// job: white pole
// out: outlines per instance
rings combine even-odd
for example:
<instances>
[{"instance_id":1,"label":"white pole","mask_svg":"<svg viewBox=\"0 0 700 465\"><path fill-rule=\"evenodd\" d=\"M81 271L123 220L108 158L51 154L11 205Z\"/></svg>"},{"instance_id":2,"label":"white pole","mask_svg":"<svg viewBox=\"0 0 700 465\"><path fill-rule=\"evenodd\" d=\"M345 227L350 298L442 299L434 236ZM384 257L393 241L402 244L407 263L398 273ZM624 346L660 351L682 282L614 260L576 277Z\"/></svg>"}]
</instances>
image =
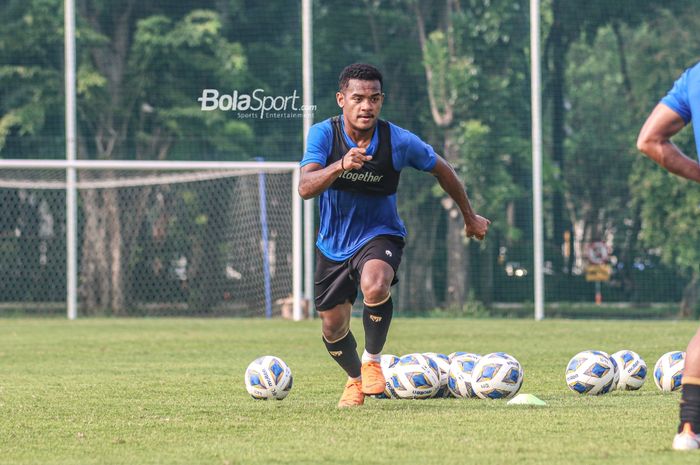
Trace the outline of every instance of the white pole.
<instances>
[{"instance_id":1,"label":"white pole","mask_svg":"<svg viewBox=\"0 0 700 465\"><path fill-rule=\"evenodd\" d=\"M65 54L65 102L66 136L66 158L70 163L76 159L77 138L76 119L76 71L75 36L75 7L74 0L65 0L64 4ZM66 205L67 275L67 317L71 320L77 319L77 203L76 180L76 168L66 168Z\"/></svg>"},{"instance_id":2,"label":"white pole","mask_svg":"<svg viewBox=\"0 0 700 465\"><path fill-rule=\"evenodd\" d=\"M532 139L532 167L533 201L534 281L535 320L542 320L544 316L544 286L543 263L543 228L542 205L542 121L541 98L540 45L540 15L539 0L530 0L530 33L531 55L531 99Z\"/></svg>"},{"instance_id":3,"label":"white pole","mask_svg":"<svg viewBox=\"0 0 700 465\"><path fill-rule=\"evenodd\" d=\"M298 321L303 318L301 307L302 289L302 238L302 200L297 191L300 174L299 167L293 171L292 195L293 201L293 252L292 256L293 268L293 320Z\"/></svg>"},{"instance_id":4,"label":"white pole","mask_svg":"<svg viewBox=\"0 0 700 465\"><path fill-rule=\"evenodd\" d=\"M304 108L309 108L313 103L313 64L312 29L313 25L312 6L312 0L302 0L302 66L303 88L303 100ZM304 295L307 300L309 308L309 316L313 315L312 307L314 300L314 283L313 279L314 253L314 240L313 236L314 224L314 199L304 200ZM313 123L314 116L312 111L305 111L303 119L303 148L306 152L306 140L309 130Z\"/></svg>"}]
</instances>

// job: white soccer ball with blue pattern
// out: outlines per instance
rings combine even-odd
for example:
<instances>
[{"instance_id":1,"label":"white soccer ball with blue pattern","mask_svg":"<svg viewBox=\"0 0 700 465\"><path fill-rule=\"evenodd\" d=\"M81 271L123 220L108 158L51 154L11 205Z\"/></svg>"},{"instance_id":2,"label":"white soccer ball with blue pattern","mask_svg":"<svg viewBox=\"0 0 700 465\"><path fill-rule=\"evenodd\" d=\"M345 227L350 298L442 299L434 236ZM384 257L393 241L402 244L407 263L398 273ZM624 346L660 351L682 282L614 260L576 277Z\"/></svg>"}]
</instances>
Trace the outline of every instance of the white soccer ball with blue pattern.
<instances>
[{"instance_id":1,"label":"white soccer ball with blue pattern","mask_svg":"<svg viewBox=\"0 0 700 465\"><path fill-rule=\"evenodd\" d=\"M424 399L433 397L440 387L439 369L435 361L419 353L415 353L402 356L398 362L391 368L387 389L393 389L393 393L399 398L404 399Z\"/></svg>"},{"instance_id":2,"label":"white soccer ball with blue pattern","mask_svg":"<svg viewBox=\"0 0 700 465\"><path fill-rule=\"evenodd\" d=\"M457 351L448 355L448 358L451 364L454 359L455 359L455 357L467 354L469 352Z\"/></svg>"},{"instance_id":3,"label":"white soccer ball with blue pattern","mask_svg":"<svg viewBox=\"0 0 700 465\"><path fill-rule=\"evenodd\" d=\"M610 391L616 390L619 383L620 375L621 375L620 368L619 364L618 364L616 359L614 359L611 355L604 351L594 350L590 352L602 354L609 358L613 366L613 383Z\"/></svg>"},{"instance_id":4,"label":"white soccer ball with blue pattern","mask_svg":"<svg viewBox=\"0 0 700 465\"><path fill-rule=\"evenodd\" d=\"M293 381L292 373L289 367L278 357L268 355L259 358L250 363L245 372L245 385L248 392L253 398L262 400L273 399L282 400L288 395L292 387Z\"/></svg>"},{"instance_id":5,"label":"white soccer ball with blue pattern","mask_svg":"<svg viewBox=\"0 0 700 465\"><path fill-rule=\"evenodd\" d=\"M600 395L605 394L611 391L614 383L614 366L609 357L600 351L587 350L576 354L569 362L566 369L566 381L568 388L579 394L594 395Z\"/></svg>"},{"instance_id":6,"label":"white soccer ball with blue pattern","mask_svg":"<svg viewBox=\"0 0 700 465\"><path fill-rule=\"evenodd\" d=\"M380 399L384 399L397 398L395 391L391 388L389 384L393 366L398 362L400 358L398 356L390 354L382 354L380 364L385 380L385 388L384 392L375 396L376 398Z\"/></svg>"},{"instance_id":7,"label":"white soccer ball with blue pattern","mask_svg":"<svg viewBox=\"0 0 700 465\"><path fill-rule=\"evenodd\" d=\"M524 373L520 364L513 356L503 353L491 353L480 358L476 364L472 374L472 387L475 395L480 398L485 399L507 399L512 397L519 391L523 381Z\"/></svg>"},{"instance_id":8,"label":"white soccer ball with blue pattern","mask_svg":"<svg viewBox=\"0 0 700 465\"><path fill-rule=\"evenodd\" d=\"M433 352L423 353L423 355L431 359L435 362L439 369L440 387L433 397L440 398L450 397L451 395L450 391L447 387L450 367L450 362L447 355Z\"/></svg>"},{"instance_id":9,"label":"white soccer ball with blue pattern","mask_svg":"<svg viewBox=\"0 0 700 465\"><path fill-rule=\"evenodd\" d=\"M454 397L461 398L473 398L475 395L472 386L472 376L475 365L482 355L464 352L459 355L455 356L451 362L448 377L448 388Z\"/></svg>"},{"instance_id":10,"label":"white soccer ball with blue pattern","mask_svg":"<svg viewBox=\"0 0 700 465\"><path fill-rule=\"evenodd\" d=\"M629 350L621 350L612 354L611 359L617 363L620 375L617 384L617 389L622 390L637 390L641 388L645 381L647 373L647 366L645 362L636 352Z\"/></svg>"},{"instance_id":11,"label":"white soccer ball with blue pattern","mask_svg":"<svg viewBox=\"0 0 700 465\"><path fill-rule=\"evenodd\" d=\"M661 356L656 363L654 369L654 380L657 387L664 392L670 392L680 389L684 366L685 352L677 351L672 351Z\"/></svg>"}]
</instances>

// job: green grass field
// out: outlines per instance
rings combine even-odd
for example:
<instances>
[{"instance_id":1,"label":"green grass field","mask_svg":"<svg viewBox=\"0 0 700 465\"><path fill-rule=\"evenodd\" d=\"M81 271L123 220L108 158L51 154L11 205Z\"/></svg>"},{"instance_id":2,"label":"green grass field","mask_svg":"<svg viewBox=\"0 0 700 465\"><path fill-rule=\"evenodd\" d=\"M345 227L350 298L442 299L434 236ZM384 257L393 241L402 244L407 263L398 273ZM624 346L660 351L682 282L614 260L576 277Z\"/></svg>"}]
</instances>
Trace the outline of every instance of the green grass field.
<instances>
[{"instance_id":1,"label":"green grass field","mask_svg":"<svg viewBox=\"0 0 700 465\"><path fill-rule=\"evenodd\" d=\"M408 401L368 399L362 408L340 411L335 408L345 377L323 349L318 321L300 322L227 319L149 319L101 320L0 319L0 464L356 464L401 463L412 464L541 464L687 464L700 462L700 452L671 452L670 443L677 423L679 394L661 394L650 378L639 392L617 392L599 397L579 397L566 388L563 371L570 357L581 350L593 348L613 352L627 347L638 352L651 367L665 351L684 350L697 322L638 321L570 321L395 319L385 352L397 354L430 351L449 353L458 349L476 352L507 351L519 359L526 373L521 392L532 393L549 403L547 407L506 406L505 401L447 399ZM284 401L254 401L245 390L242 376L248 363L264 353L283 357L294 373L294 389ZM361 321L352 322L361 343Z\"/></svg>"}]
</instances>

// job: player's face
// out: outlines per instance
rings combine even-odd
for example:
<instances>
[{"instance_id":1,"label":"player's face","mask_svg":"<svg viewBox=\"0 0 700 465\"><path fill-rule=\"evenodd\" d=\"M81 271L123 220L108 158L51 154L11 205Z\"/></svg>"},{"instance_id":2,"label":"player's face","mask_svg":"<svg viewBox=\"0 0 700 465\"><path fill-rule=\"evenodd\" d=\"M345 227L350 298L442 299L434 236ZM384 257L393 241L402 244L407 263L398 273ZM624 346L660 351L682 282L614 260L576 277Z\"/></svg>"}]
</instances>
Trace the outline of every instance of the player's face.
<instances>
[{"instance_id":1,"label":"player's face","mask_svg":"<svg viewBox=\"0 0 700 465\"><path fill-rule=\"evenodd\" d=\"M354 79L350 79L347 86L343 91L336 94L338 104L342 109L345 120L353 129L361 131L366 131L374 128L383 103L384 95L381 91L381 86L379 80L371 81Z\"/></svg>"}]
</instances>

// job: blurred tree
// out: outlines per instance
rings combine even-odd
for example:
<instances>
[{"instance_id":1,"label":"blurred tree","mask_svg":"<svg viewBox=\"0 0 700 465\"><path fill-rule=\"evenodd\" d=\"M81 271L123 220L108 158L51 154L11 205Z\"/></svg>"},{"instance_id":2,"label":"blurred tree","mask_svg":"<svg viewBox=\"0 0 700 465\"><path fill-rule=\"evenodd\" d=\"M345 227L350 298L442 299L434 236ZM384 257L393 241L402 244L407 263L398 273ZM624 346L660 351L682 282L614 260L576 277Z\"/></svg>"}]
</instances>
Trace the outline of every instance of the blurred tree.
<instances>
[{"instance_id":1,"label":"blurred tree","mask_svg":"<svg viewBox=\"0 0 700 465\"><path fill-rule=\"evenodd\" d=\"M246 78L246 59L241 46L222 37L220 17L214 11L196 10L203 2L182 2L172 5L154 1L138 3L134 0L119 2L108 0L79 0L77 23L79 141L79 158L118 159L158 159L191 157L191 153L243 158L252 143L252 133L246 123L229 119L224 112L202 112L196 99L204 88L232 89ZM14 154L18 144L10 139L18 139L23 144L48 145L40 134L62 133L62 62L63 42L61 0L34 0L30 2L13 1L2 7L10 19L0 27L0 51L7 60L0 70L0 79L15 85L2 86L2 116L0 120L0 148L7 141ZM88 309L107 309L114 313L123 312L128 294L124 268L131 260L131 244L139 230L150 193L149 189L128 199L112 189L81 191L85 226L82 251L81 299ZM52 157L63 153L60 147Z\"/></svg>"},{"instance_id":2,"label":"blurred tree","mask_svg":"<svg viewBox=\"0 0 700 465\"><path fill-rule=\"evenodd\" d=\"M529 299L531 289L508 282L496 264L510 259L530 268L530 210L528 1L482 0L364 0L357 2L326 0L314 3L315 100L317 121L336 114L337 75L346 64L370 61L384 71L386 99L383 117L420 135L460 171L476 209L495 220L488 240L482 244L465 242L458 213L428 175L408 172L402 177L399 208L409 232L402 275L399 299L417 309L462 305L470 293L483 301ZM586 3L543 0L542 9L545 40L545 88L551 125L546 126L552 162L546 164L548 259L557 258L553 272L575 270L575 253L566 264L560 255L563 231L573 226L579 241L612 237L627 274L634 263L659 253L666 266L678 266L690 281L683 307L688 314L699 280L685 232L694 225L691 217L677 218L673 201L690 217L694 200L687 185L630 156L642 120L683 69L697 59L699 51L691 37L696 25L693 0L668 2L592 0ZM196 99L205 87L228 91L260 88L271 93L301 92L299 2L242 0L156 1L77 0L79 153L82 158L153 159L248 159L259 154L269 159L300 159L302 119L246 122L229 117L226 112L202 112ZM8 0L0 4L0 156L62 158L64 154L62 1L58 0ZM127 306L133 280L125 279L130 266L143 262L142 252L130 246L147 229L140 213L154 206L155 189L128 197L109 190L84 193L85 229L83 250L82 303L117 313ZM192 304L206 309L211 304L207 273L219 273L216 250L173 230L187 247L194 265ZM196 226L212 244L222 229L216 202L173 200L198 213ZM547 288L557 298L572 298L581 277L559 276L566 281ZM12 231L18 220L5 214L0 220L2 231ZM692 153L689 130L676 138ZM6 192L2 201L20 203L16 193ZM23 263L20 251L5 256L14 263ZM167 225L168 205L157 211ZM54 213L57 223L64 215L58 203Z\"/></svg>"},{"instance_id":3,"label":"blurred tree","mask_svg":"<svg viewBox=\"0 0 700 465\"><path fill-rule=\"evenodd\" d=\"M203 112L194 99L204 88L233 89L245 74L245 59L241 46L226 40L221 34L221 22L217 13L204 10L191 10L180 19L178 11L155 4L151 9L137 7L136 0L129 0L116 10L112 1L83 1L78 2L79 17L86 22L97 39L83 45L79 70L82 132L93 136L80 139L81 157L87 158L91 154L100 159L130 158L143 159L165 159L173 149L173 144L181 140L188 149L208 154L209 148L241 156L242 142L251 135L247 123L229 120L223 112ZM117 190L85 191L82 198L86 227L82 250L81 294L87 308L107 308L115 314L124 311L126 302L124 266L133 259L125 254L136 253L130 246L140 228L151 191L145 188L140 195L120 199ZM215 262L205 270L220 271ZM209 133L214 136L203 140L202 133ZM193 2L189 8L195 7L199 2Z\"/></svg>"},{"instance_id":4,"label":"blurred tree","mask_svg":"<svg viewBox=\"0 0 700 465\"><path fill-rule=\"evenodd\" d=\"M475 207L485 213L498 201L509 202L514 200L515 189L505 196L496 193L489 184L493 182L503 182L512 187L514 183L510 172L494 160L494 153L481 150L484 141L480 134L491 132L488 125L508 126L509 133L496 132L496 141L490 148L501 153L510 153L511 141L517 141L524 125L507 117L501 119L513 102L524 104L520 96L526 88L524 50L524 31L522 19L523 2L496 2L475 0L464 2L447 0L439 3L439 8L427 9L425 4L413 2L417 24L432 118L443 134L442 151L445 158L463 172L470 190L482 197L483 201L475 203ZM461 308L469 294L470 264L464 233L464 223L456 206L447 199L443 204L448 211L446 244L447 252L447 286L446 305ZM496 258L494 245L496 241L491 238L486 243L484 298L490 302L493 294L493 263ZM491 212L506 212L505 205L500 205ZM522 116L527 108L526 104L517 108ZM507 223L503 222L500 230L507 230ZM480 178L474 173L489 174ZM485 165L489 168L485 171L478 170ZM492 192L495 198L485 197ZM523 144L515 143L520 150Z\"/></svg>"},{"instance_id":5,"label":"blurred tree","mask_svg":"<svg viewBox=\"0 0 700 465\"><path fill-rule=\"evenodd\" d=\"M63 38L63 16L59 14L62 2L55 0L10 0L0 4L0 17L4 18L0 25L0 154L12 153L16 158L29 154L51 158L64 157L63 92L62 66Z\"/></svg>"},{"instance_id":6,"label":"blurred tree","mask_svg":"<svg viewBox=\"0 0 700 465\"><path fill-rule=\"evenodd\" d=\"M640 239L646 249L638 251L659 255L663 262L678 270L688 279L679 310L679 317L700 315L700 250L697 246L700 236L700 192L695 184L670 174L647 159L637 159L629 179L633 205L641 214ZM689 39L700 24L693 5L679 12L661 11L659 15L629 32L629 49L634 51L629 60L630 74L635 76L632 85L638 105L633 135L637 134L646 116L673 85L684 69L695 64L700 56L700 47L696 41ZM672 139L690 158L697 158L696 142L690 128L686 128Z\"/></svg>"},{"instance_id":7,"label":"blurred tree","mask_svg":"<svg viewBox=\"0 0 700 465\"><path fill-rule=\"evenodd\" d=\"M618 72L622 73L627 89L623 88L629 97L629 75L626 71L625 53L619 30L622 24L634 26L648 19L657 17L661 11L668 8L680 8L685 1L673 2L673 4L661 4L652 0L623 0L612 2L601 0L593 0L575 5L563 0L550 0L550 5L544 5L545 28L548 26L544 50L544 59L547 66L547 82L545 95L550 98L551 107L551 159L555 181L551 197L551 238L554 244L553 253L549 258L553 261L556 274L561 271L572 272L574 260L571 215L565 216L565 199L567 187L562 184L566 171L567 105L567 81L566 77L571 46L582 36L590 42L594 41L598 30L602 27L611 25L616 33L617 43L612 45L618 49L619 54ZM565 231L570 231L570 243L568 247L572 252L567 263L563 263L562 253Z\"/></svg>"}]
</instances>

